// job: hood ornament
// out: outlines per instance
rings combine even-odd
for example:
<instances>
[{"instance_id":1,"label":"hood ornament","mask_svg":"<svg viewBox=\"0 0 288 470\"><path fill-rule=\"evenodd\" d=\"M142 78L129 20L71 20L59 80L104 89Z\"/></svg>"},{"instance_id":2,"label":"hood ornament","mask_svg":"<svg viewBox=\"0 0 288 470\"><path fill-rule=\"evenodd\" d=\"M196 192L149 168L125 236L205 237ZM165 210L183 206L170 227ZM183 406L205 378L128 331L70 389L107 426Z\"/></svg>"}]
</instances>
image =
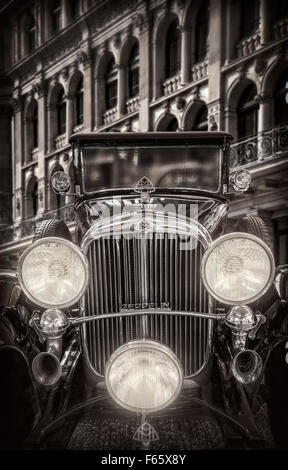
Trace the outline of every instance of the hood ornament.
<instances>
[{"instance_id":1,"label":"hood ornament","mask_svg":"<svg viewBox=\"0 0 288 470\"><path fill-rule=\"evenodd\" d=\"M144 448L148 448L151 442L159 440L159 436L157 432L153 426L144 419L140 426L137 429L134 434L133 439L134 440L140 442Z\"/></svg>"},{"instance_id":2,"label":"hood ornament","mask_svg":"<svg viewBox=\"0 0 288 470\"><path fill-rule=\"evenodd\" d=\"M144 203L149 203L150 199L150 193L154 192L155 188L152 182L145 176L143 176L137 183L134 187L135 192L140 194L141 202Z\"/></svg>"}]
</instances>

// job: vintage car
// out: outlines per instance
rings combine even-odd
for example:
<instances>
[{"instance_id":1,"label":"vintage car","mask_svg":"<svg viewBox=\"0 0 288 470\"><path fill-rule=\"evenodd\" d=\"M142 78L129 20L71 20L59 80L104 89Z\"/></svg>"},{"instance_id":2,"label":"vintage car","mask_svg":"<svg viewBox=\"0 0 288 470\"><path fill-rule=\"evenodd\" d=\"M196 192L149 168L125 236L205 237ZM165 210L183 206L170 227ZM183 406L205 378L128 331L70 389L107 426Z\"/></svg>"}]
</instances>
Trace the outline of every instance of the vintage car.
<instances>
[{"instance_id":1,"label":"vintage car","mask_svg":"<svg viewBox=\"0 0 288 470\"><path fill-rule=\"evenodd\" d=\"M57 194L75 196L75 233L71 235L63 220L48 219L38 224L33 241L21 255L17 273L1 273L0 356L1 385L0 390L1 448L134 449L187 449L288 447L286 430L288 423L287 396L287 266L275 267L272 237L263 220L255 216L248 216L239 221L239 232L231 231L227 222L229 200L250 187L250 173L242 168L231 172L229 168L229 150L232 136L223 132L116 133L75 133L70 140L73 150L74 181L64 172L53 173L51 184Z\"/></svg>"}]
</instances>

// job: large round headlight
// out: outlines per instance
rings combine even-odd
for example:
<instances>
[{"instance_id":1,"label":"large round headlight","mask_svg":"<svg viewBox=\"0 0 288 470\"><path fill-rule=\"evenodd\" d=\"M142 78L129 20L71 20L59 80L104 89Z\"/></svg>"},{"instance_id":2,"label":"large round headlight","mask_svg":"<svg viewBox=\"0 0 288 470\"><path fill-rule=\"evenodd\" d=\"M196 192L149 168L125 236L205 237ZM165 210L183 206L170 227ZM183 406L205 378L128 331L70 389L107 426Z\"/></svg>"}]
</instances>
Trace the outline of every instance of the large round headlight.
<instances>
[{"instance_id":1,"label":"large round headlight","mask_svg":"<svg viewBox=\"0 0 288 470\"><path fill-rule=\"evenodd\" d=\"M78 247L71 242L57 237L49 237L38 240L26 249L22 255L19 262L18 273L19 282L22 289L29 299L38 305L47 308L56 306L60 308L68 307L76 302L84 293L87 287L89 277L88 262L85 256Z\"/></svg>"},{"instance_id":2,"label":"large round headlight","mask_svg":"<svg viewBox=\"0 0 288 470\"><path fill-rule=\"evenodd\" d=\"M108 391L114 400L124 408L132 411L145 413L152 412L162 409L170 404L178 395L181 389L183 380L183 374L181 366L177 358L170 349L157 342L149 340L140 340L128 343L122 346L115 351L106 365L105 375L105 379Z\"/></svg>"},{"instance_id":3,"label":"large round headlight","mask_svg":"<svg viewBox=\"0 0 288 470\"><path fill-rule=\"evenodd\" d=\"M275 268L273 256L268 246L260 239L253 235L239 232L225 235L214 241L204 254L202 261L201 273L204 284L211 295L216 299L225 304L248 304L256 300L267 291L273 281Z\"/></svg>"}]
</instances>

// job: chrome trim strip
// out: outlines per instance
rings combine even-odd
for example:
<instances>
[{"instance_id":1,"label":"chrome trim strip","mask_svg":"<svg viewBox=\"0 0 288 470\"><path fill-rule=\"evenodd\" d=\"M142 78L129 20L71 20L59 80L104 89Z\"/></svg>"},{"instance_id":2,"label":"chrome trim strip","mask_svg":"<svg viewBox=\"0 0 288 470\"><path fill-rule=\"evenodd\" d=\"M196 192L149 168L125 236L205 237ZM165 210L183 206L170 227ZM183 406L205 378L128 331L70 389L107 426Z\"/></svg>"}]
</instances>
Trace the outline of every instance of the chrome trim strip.
<instances>
[{"instance_id":1,"label":"chrome trim strip","mask_svg":"<svg viewBox=\"0 0 288 470\"><path fill-rule=\"evenodd\" d=\"M158 315L184 316L189 317L202 318L211 320L216 321L222 321L226 318L226 314L216 314L197 312L175 311L160 309L151 310L145 309L136 309L128 312L121 310L123 311L113 313L96 315L90 316L84 316L77 318L69 318L70 325L77 325L93 321L96 321L110 318L127 317L133 316Z\"/></svg>"}]
</instances>

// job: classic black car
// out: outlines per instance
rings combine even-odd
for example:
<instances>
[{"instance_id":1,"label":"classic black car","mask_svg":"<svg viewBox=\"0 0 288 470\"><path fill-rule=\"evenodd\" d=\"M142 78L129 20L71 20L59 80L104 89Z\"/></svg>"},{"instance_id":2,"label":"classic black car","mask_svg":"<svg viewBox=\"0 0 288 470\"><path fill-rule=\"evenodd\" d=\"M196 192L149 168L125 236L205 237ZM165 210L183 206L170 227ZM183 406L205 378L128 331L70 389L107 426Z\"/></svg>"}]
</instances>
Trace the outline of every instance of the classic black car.
<instances>
[{"instance_id":1,"label":"classic black car","mask_svg":"<svg viewBox=\"0 0 288 470\"><path fill-rule=\"evenodd\" d=\"M241 231L230 233L226 226L230 195L248 190L251 177L246 169L229 172L229 150L231 135L219 132L107 133L76 134L71 137L75 175L73 183L63 171L53 174L51 183L57 194L74 194L76 231L72 239L65 222L54 219L46 220L37 227L33 243L21 254L17 276L7 272L1 275L2 291L5 295L0 317L0 375L1 447L44 448L134 449L141 448L166 449L240 448L286 446L283 430L287 422L287 366L286 360L287 322L287 267L275 267L271 237L263 220L249 215L240 222Z\"/></svg>"}]
</instances>

